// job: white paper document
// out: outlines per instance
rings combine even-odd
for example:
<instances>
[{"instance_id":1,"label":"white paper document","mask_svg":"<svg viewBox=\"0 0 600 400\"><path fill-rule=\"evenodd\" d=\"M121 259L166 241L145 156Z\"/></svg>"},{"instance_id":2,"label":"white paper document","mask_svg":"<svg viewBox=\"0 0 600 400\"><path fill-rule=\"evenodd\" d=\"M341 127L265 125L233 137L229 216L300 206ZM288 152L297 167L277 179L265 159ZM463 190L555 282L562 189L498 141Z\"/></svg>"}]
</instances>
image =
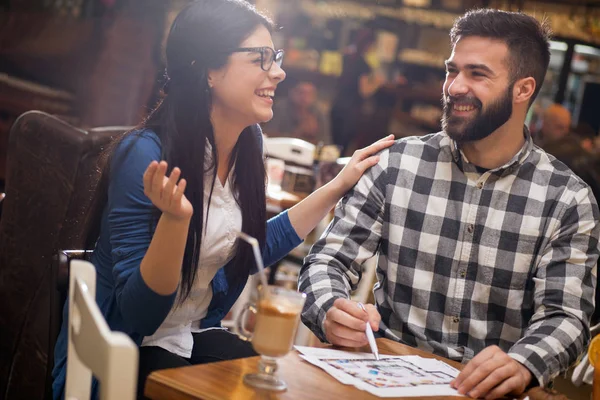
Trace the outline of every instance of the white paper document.
<instances>
[{"instance_id":1,"label":"white paper document","mask_svg":"<svg viewBox=\"0 0 600 400\"><path fill-rule=\"evenodd\" d=\"M355 386L357 388L368 392L379 397L398 397L449 396L460 396L457 391L449 386L450 382L458 375L459 371L451 366L439 360L417 356L397 356L381 355L377 362L370 353L345 352L337 350L296 346L303 359L312 364L321 368L341 383Z\"/></svg>"}]
</instances>

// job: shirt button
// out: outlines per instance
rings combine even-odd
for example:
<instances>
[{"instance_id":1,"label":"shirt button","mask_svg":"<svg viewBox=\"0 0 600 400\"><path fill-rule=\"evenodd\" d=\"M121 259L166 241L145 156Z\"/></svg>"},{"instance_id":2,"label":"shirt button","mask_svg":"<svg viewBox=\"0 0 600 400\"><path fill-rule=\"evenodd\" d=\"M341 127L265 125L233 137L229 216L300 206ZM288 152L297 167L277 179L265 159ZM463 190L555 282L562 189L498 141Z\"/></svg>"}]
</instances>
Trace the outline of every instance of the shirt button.
<instances>
[{"instance_id":1,"label":"shirt button","mask_svg":"<svg viewBox=\"0 0 600 400\"><path fill-rule=\"evenodd\" d=\"M478 189L482 189L484 184L482 183L484 182L479 182L478 184L477 182L477 187Z\"/></svg>"},{"instance_id":2,"label":"shirt button","mask_svg":"<svg viewBox=\"0 0 600 400\"><path fill-rule=\"evenodd\" d=\"M454 323L458 323L460 320L460 318L456 316L454 318L453 316L453 321Z\"/></svg>"},{"instance_id":3,"label":"shirt button","mask_svg":"<svg viewBox=\"0 0 600 400\"><path fill-rule=\"evenodd\" d=\"M461 278L465 278L466 276L466 272L465 270L461 270L459 274Z\"/></svg>"},{"instance_id":4,"label":"shirt button","mask_svg":"<svg viewBox=\"0 0 600 400\"><path fill-rule=\"evenodd\" d=\"M474 229L474 225L473 224L469 224L467 227L468 234L469 233L473 233Z\"/></svg>"}]
</instances>

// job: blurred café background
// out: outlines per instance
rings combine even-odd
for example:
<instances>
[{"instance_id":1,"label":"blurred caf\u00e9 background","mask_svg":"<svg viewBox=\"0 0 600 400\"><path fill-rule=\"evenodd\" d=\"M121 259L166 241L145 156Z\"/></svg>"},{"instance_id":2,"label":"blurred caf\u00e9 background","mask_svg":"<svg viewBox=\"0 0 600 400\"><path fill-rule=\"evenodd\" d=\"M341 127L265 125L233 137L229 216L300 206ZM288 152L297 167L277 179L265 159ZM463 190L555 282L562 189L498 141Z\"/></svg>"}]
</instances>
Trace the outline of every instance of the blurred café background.
<instances>
[{"instance_id":1,"label":"blurred caf\u00e9 background","mask_svg":"<svg viewBox=\"0 0 600 400\"><path fill-rule=\"evenodd\" d=\"M533 133L541 129L544 111L554 103L563 105L571 116L569 129L587 139L588 149L595 150L594 140L600 128L600 113L595 112L600 96L600 0L354 0L255 0L256 6L270 15L280 28L274 35L275 46L286 50L284 66L288 79L277 89L274 121L263 128L268 136L296 137L316 145L336 144L343 156L391 132L397 136L419 135L440 130L441 88L444 77L444 61L450 53L448 32L455 18L466 10L475 7L492 7L510 10L521 10L549 21L555 34L551 47L552 57L545 83L528 119ZM155 101L164 79L163 48L170 24L177 13L190 0L1 0L0 5L0 189L4 186L8 133L13 121L23 112L34 109L52 114L74 126L84 128L137 124ZM377 83L374 93L358 104L342 107L342 114L354 110L353 131L339 133L340 129L332 119L332 110L342 95L339 90L353 78L344 76L344 56L358 50L370 69L347 67L347 74L369 73Z\"/></svg>"},{"instance_id":2,"label":"blurred caf\u00e9 background","mask_svg":"<svg viewBox=\"0 0 600 400\"><path fill-rule=\"evenodd\" d=\"M288 77L277 89L274 108L275 118L264 126L268 176L268 211L273 214L290 206L335 175L352 152L392 132L397 138L440 131L442 85L445 75L444 61L450 54L449 31L456 18L473 7L490 7L525 12L548 21L554 32L549 70L540 94L526 120L536 142L570 166L598 192L600 111L600 0L254 0L256 7L270 15L280 28L274 34L275 47L285 49L283 67ZM87 209L80 207L71 221L54 211L42 211L48 203L77 202L78 181L71 186L75 200L60 198L54 183L43 180L43 171L52 160L59 163L71 157L67 148L44 133L45 125L12 124L24 113L36 109L53 117L46 130L61 134L72 131L120 132L139 123L156 101L165 80L163 50L170 25L178 12L192 0L0 0L0 216L8 174L12 186L22 177L35 187L34 178L44 183L42 200L38 204L39 190L23 205L23 220L17 219L17 211L2 225L15 231L21 226L21 237L31 242L20 254L28 256L29 270L34 272L58 250L80 246L82 234L63 233L66 225L80 223ZM271 271L271 282L295 288L298 270L312 242L328 224L326 219L307 241ZM374 258L365 267L365 277L354 296L368 302L376 270ZM20 241L0 232L14 253L4 261L9 264L15 261ZM25 129L38 129L33 138L20 143L17 137ZM357 99L358 81L364 77L368 90ZM47 279L46 271L40 267L39 280ZM19 157L26 157L30 164L19 164ZM57 185L72 184L61 177ZM45 302L46 296L37 296L35 301ZM10 167L12 151L15 166ZM29 170L16 171L24 165Z\"/></svg>"}]
</instances>

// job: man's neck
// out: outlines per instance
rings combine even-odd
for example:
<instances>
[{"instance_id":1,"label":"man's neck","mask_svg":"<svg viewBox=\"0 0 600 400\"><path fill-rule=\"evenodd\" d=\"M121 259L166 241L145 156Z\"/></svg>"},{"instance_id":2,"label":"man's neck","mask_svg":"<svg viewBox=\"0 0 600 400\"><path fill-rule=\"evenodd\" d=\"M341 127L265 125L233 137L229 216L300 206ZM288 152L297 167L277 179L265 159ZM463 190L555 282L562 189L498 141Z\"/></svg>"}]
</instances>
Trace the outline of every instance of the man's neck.
<instances>
[{"instance_id":1,"label":"man's neck","mask_svg":"<svg viewBox=\"0 0 600 400\"><path fill-rule=\"evenodd\" d=\"M461 145L461 149L471 164L487 169L495 169L505 164L515 156L523 146L525 141L523 133L523 128L524 122L522 119L512 118L503 125L487 137L481 140L465 143Z\"/></svg>"}]
</instances>

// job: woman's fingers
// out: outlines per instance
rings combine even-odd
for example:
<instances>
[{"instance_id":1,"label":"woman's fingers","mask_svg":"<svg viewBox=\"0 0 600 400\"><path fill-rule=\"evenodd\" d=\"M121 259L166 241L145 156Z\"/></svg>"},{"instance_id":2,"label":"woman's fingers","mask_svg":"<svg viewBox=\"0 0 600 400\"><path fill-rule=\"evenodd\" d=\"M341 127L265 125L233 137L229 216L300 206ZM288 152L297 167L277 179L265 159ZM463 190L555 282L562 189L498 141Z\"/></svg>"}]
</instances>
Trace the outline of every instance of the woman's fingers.
<instances>
[{"instance_id":1,"label":"woman's fingers","mask_svg":"<svg viewBox=\"0 0 600 400\"><path fill-rule=\"evenodd\" d=\"M185 190L187 183L185 179L181 179L175 189L175 191L172 200L172 204L180 204L182 198L185 191Z\"/></svg>"},{"instance_id":2,"label":"woman's fingers","mask_svg":"<svg viewBox=\"0 0 600 400\"><path fill-rule=\"evenodd\" d=\"M380 151L392 145L395 141L393 135L391 135L387 137L377 141L363 149L367 156L371 155Z\"/></svg>"},{"instance_id":3,"label":"woman's fingers","mask_svg":"<svg viewBox=\"0 0 600 400\"><path fill-rule=\"evenodd\" d=\"M395 140L395 136L392 134L390 134L376 141L375 143L377 143L389 140Z\"/></svg>"},{"instance_id":4,"label":"woman's fingers","mask_svg":"<svg viewBox=\"0 0 600 400\"><path fill-rule=\"evenodd\" d=\"M358 161L362 161L376 153L392 145L395 141L393 135L389 135L385 137L362 149L356 151L355 154L357 157Z\"/></svg>"},{"instance_id":5,"label":"woman's fingers","mask_svg":"<svg viewBox=\"0 0 600 400\"><path fill-rule=\"evenodd\" d=\"M165 183L162 195L164 200L167 205L171 205L175 189L180 176L180 169L176 167L172 170L171 174Z\"/></svg>"},{"instance_id":6,"label":"woman's fingers","mask_svg":"<svg viewBox=\"0 0 600 400\"><path fill-rule=\"evenodd\" d=\"M380 157L378 156L372 156L360 162L356 165L356 167L359 171L361 175L369 168L375 165L380 161Z\"/></svg>"},{"instance_id":7,"label":"woman's fingers","mask_svg":"<svg viewBox=\"0 0 600 400\"><path fill-rule=\"evenodd\" d=\"M189 217L193 212L193 208L189 202L185 197L185 192L187 185L186 179L181 179L181 168L175 167L167 177L166 173L168 166L167 161L152 161L143 174L144 193L150 200L154 206L158 208L162 213L167 213L173 217L180 218Z\"/></svg>"},{"instance_id":8,"label":"woman's fingers","mask_svg":"<svg viewBox=\"0 0 600 400\"><path fill-rule=\"evenodd\" d=\"M163 189L165 175L167 168L167 164L165 161L161 161L158 166L157 170L153 177L152 182L152 193L156 194L159 199L162 197L162 193Z\"/></svg>"},{"instance_id":9,"label":"woman's fingers","mask_svg":"<svg viewBox=\"0 0 600 400\"><path fill-rule=\"evenodd\" d=\"M154 174L155 174L158 167L158 162L156 161L152 161L149 165L144 173L143 178L143 183L145 191L146 196L147 195L152 192L153 184L152 186L153 180Z\"/></svg>"}]
</instances>

